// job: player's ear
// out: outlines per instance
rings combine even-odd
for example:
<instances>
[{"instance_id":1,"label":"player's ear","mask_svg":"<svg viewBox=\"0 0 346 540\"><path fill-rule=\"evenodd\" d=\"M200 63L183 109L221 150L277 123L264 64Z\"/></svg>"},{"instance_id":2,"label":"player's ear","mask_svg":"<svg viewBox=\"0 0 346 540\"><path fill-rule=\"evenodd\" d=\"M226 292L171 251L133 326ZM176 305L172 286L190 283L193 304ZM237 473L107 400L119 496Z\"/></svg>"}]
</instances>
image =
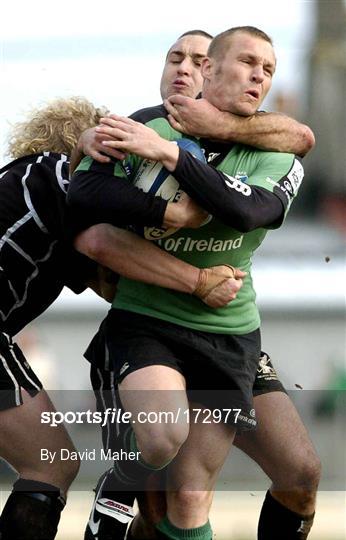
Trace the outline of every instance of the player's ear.
<instances>
[{"instance_id":1,"label":"player's ear","mask_svg":"<svg viewBox=\"0 0 346 540\"><path fill-rule=\"evenodd\" d=\"M210 80L211 76L212 68L212 61L209 57L205 57L202 61L201 70L202 77L205 79Z\"/></svg>"}]
</instances>

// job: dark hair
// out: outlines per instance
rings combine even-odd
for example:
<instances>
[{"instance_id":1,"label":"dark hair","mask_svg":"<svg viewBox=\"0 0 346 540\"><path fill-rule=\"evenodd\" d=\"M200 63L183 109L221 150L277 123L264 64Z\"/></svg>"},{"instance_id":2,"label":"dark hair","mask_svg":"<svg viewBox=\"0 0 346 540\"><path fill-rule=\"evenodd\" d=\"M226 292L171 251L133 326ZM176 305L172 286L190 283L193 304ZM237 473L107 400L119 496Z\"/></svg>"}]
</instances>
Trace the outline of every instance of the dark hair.
<instances>
[{"instance_id":1,"label":"dark hair","mask_svg":"<svg viewBox=\"0 0 346 540\"><path fill-rule=\"evenodd\" d=\"M273 45L272 39L263 31L255 27L251 26L237 26L229 29L215 36L210 45L208 49L208 56L216 58L220 58L225 52L226 47L229 40L232 35L238 32L246 33L262 39L268 42Z\"/></svg>"},{"instance_id":2,"label":"dark hair","mask_svg":"<svg viewBox=\"0 0 346 540\"><path fill-rule=\"evenodd\" d=\"M190 30L185 32L177 38L178 40L186 36L191 35L195 35L205 37L209 39L213 39L213 36L210 34L202 30L196 29L194 30Z\"/></svg>"},{"instance_id":3,"label":"dark hair","mask_svg":"<svg viewBox=\"0 0 346 540\"><path fill-rule=\"evenodd\" d=\"M176 42L171 46L167 53L166 58L166 62L169 55L169 54L173 47L176 43L178 41L184 37L191 35L200 36L207 38L211 40L213 39L213 36L202 30L196 29L194 30L190 30L186 32L185 32L177 38Z\"/></svg>"}]
</instances>

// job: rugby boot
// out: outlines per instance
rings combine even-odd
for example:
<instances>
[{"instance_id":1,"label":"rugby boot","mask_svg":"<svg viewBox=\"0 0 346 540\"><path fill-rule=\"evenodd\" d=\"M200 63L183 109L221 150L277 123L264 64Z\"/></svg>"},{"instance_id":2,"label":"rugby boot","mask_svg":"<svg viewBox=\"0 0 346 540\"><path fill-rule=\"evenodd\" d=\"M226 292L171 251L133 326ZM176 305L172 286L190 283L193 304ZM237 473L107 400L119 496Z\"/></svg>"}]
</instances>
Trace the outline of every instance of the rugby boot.
<instances>
[{"instance_id":1,"label":"rugby boot","mask_svg":"<svg viewBox=\"0 0 346 540\"><path fill-rule=\"evenodd\" d=\"M119 487L116 482L113 472L113 467L101 476L95 489L95 497L88 522L85 531L84 540L122 540L125 536L128 524L134 516L133 507L135 497L135 493L131 491L118 491Z\"/></svg>"}]
</instances>

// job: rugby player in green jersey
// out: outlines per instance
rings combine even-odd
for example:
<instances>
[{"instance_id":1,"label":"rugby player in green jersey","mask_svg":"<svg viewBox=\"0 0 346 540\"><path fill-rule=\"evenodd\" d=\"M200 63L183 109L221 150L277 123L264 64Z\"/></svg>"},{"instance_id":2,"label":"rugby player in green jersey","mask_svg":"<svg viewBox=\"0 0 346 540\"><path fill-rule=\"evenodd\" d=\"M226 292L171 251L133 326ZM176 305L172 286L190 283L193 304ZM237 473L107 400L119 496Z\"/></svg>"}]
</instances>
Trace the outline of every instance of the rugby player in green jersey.
<instances>
[{"instance_id":1,"label":"rugby player in green jersey","mask_svg":"<svg viewBox=\"0 0 346 540\"><path fill-rule=\"evenodd\" d=\"M271 187L268 191L271 189L275 192L275 188L280 189L275 194L277 198L281 200L282 206L281 211L288 207L291 199L293 198L296 186L293 185L296 181L299 183L300 166L297 164L295 165L298 177L294 172L287 170L295 161L289 161L293 157L281 156L275 163L275 173L271 165L265 158L269 157L271 161L272 156L264 156L255 151L242 148L234 149L233 150L233 155L229 156L225 153L223 162L219 168L226 172L226 174L231 174L233 178L224 181L229 189L234 189L240 191L242 190L244 197L250 197L251 189L250 187L250 194L246 185L242 186L238 178L234 176L242 177L242 180L246 179L249 185L257 185L261 186L261 181L258 179L262 176L261 168L262 166L269 176L272 182ZM268 57L266 57L266 64L262 63L260 66L263 72L263 82L258 82L255 75L251 85L247 92L244 92L245 96L241 96L238 101L236 101L237 95L230 95L232 107L235 105L235 107L231 109L227 108L228 104L224 102L225 98L222 85L226 82L226 87L229 82L226 77L226 81L222 79L222 75L218 78L216 77L215 72L211 71L212 74L210 79L208 79L208 69L211 70L211 66L207 64L204 66L206 78L206 82L204 92L204 96L208 100L221 108L249 117L253 114L259 105L265 94L269 88L270 84L269 84L275 63L272 58L268 63ZM274 481L273 491L275 496L274 500L266 501L266 505L271 507L271 511L281 511L281 521L283 520L282 513L282 509L287 510L286 520L293 519L293 514L297 514L295 519L299 519L299 514L305 515L311 512L306 511L309 504L313 504L312 500L314 496L310 494L308 490L291 489L288 494L286 486L281 488L281 491L279 485L283 486L282 481L282 477L279 482L275 482L276 479L273 469L271 477ZM205 242L205 237L203 236L204 230L201 229L197 231L197 236L193 236L186 237L181 240L182 236L175 235L176 240L170 238L170 243L165 244L168 240L163 241L162 247L169 249L169 246L175 253L179 252L187 254L193 258L193 249L190 249L191 246L198 246L199 255L202 250L203 245L205 251L210 250L212 257L216 256L220 256L220 252L227 251L227 247L230 245L228 236L226 241L215 232L214 236L209 236L207 245ZM252 250L261 240L264 235L264 231L262 230L252 236L252 240L245 246L243 246L244 235L237 233L239 235L233 238L233 245L235 249L239 249L239 258L237 259L236 254L232 253L234 257L233 262L240 261L246 257L246 250ZM126 143L121 145L117 144L113 145L123 149L136 152L141 153L141 148L131 146L132 142L129 138L134 131L134 123L123 119L116 125L116 129L122 131L124 135L120 135L117 131L117 136L122 136ZM317 459L311 461L311 467L309 472L308 468L304 471L306 474L305 479L309 478L306 483L314 484L318 475L318 468ZM203 174L201 182L197 187L189 185L189 183L184 176L184 170L180 170L181 177L178 178L182 182L187 181L185 185L186 190L191 190L190 194L193 194L197 201L201 195L196 193L204 182ZM138 305L133 308L132 302L130 306L125 301L125 304L118 304L122 308L124 307L129 310L138 311L148 313L153 317L157 317L157 312L152 311L152 304L148 310L145 306L145 311L141 311L142 306L138 307ZM249 454L256 458L262 465L265 470L269 471L270 467L270 459L267 464L264 457L260 458L260 452L251 451L251 442L248 447ZM158 139L147 139L147 133L140 131L139 126L135 126L136 131L137 143L138 141L138 136L142 137L141 144L147 148L148 141L156 143ZM251 66L254 71L259 69L259 67L256 63L253 56L249 57L245 55L244 59L238 61ZM214 212L215 208L211 206L216 203L215 199L211 201L200 198L199 202L215 215L218 212ZM167 154L165 158L161 157L168 169L171 165L175 175L177 162L174 162L177 156L173 160L173 165L169 163L169 161L173 156L168 157ZM173 498L173 508L175 503L179 508L179 504L186 506L184 499L184 494L180 493L176 499L171 495ZM280 185L280 178L291 172L295 179L289 190L288 188L290 180L283 180ZM223 332L222 327L215 326L207 328L207 331L212 332ZM222 153L222 151L228 151L230 148L222 148L220 152L215 152L216 148L209 144L209 153ZM240 215L240 221L230 226L235 229L239 227L241 231L243 224L241 220L245 217ZM245 437L250 440L256 438L256 433L247 433L246 435L242 435L241 440ZM249 327L241 327L233 328L234 333L248 330ZM172 315L178 318L178 324L184 325L184 321L179 319L181 311L179 311ZM283 393L280 397L281 404L284 409L286 397ZM197 495L195 498L194 496L195 503L200 509L202 505L200 500ZM293 423L299 423L300 422L296 419L292 409L291 419ZM243 178L248 174L243 174L246 167L253 175L249 175L247 179ZM302 534L306 534L302 530L299 532L300 536L290 536L290 538L303 538ZM149 157L155 159L159 157L142 153L143 157ZM292 517L289 513L289 508L296 505L296 509L292 511ZM267 180L264 180L262 187L268 190ZM275 500L281 501L282 508L280 508L280 502L278 507L275 507ZM232 81L236 80L239 74L236 70L234 78L232 74ZM255 40L267 41L262 37L257 35ZM211 58L214 58L214 68L217 64L217 59L210 54ZM262 224L262 228L259 224L258 226L262 229L264 224L267 226L272 224L267 222ZM253 294L250 290L252 285L250 283L247 294ZM245 34L249 31L242 31L238 30L238 34ZM284 216L279 213L277 217L279 221ZM166 319L171 316L172 311L170 309L170 313L166 315ZM272 398L274 407L275 407L274 401L278 396L273 396ZM267 441L265 450L268 451L269 445ZM178 517L175 521L173 518L173 523L179 523ZM186 168L190 168L188 163L183 164ZM299 528L308 528L304 525L299 525ZM223 90L218 92L218 84ZM216 197L220 195L220 191L216 191ZM227 216L222 216L227 223ZM241 163L241 169L237 168L239 163ZM279 489L275 489L275 483L276 483ZM253 223L249 226L251 231ZM268 534L267 536L263 536L263 538L269 538ZM174 247L171 241L175 241ZM159 308L156 306L154 306L154 310ZM262 438L262 448L264 444L264 442ZM206 531L200 531L202 535ZM194 162L189 165L195 166ZM249 300L249 295L246 301L247 303ZM281 175L280 177L276 177L277 174ZM233 36L232 40L235 40L235 36ZM227 246L224 251L223 246ZM161 528L166 526L166 522ZM264 193L256 192L262 195ZM305 502L305 507L302 502L303 501ZM284 168L280 171L280 167ZM272 208L274 214L276 212ZM121 295L119 300L121 303ZM265 453L264 448L261 449ZM277 456L275 460L279 460ZM261 87L261 92L258 88ZM286 193L286 195L282 196L281 195ZM198 231L201 235L201 236L198 235ZM264 200L263 198L262 203L263 205ZM259 323L254 322L255 325ZM169 513L168 516L173 515ZM251 31L249 33L251 37ZM165 149L168 149L167 145ZM220 148L216 149L220 151ZM263 157L264 157L264 161L262 161ZM167 158L168 162L165 162ZM208 191L208 197L210 194ZM249 232L245 233L249 235ZM245 250L240 248L246 248ZM191 511L190 513L190 519L191 517ZM219 59L219 64L221 63ZM170 526L168 522L168 527ZM248 225L244 226L248 227ZM263 532L259 534L263 534ZM269 402L269 395L268 400Z\"/></svg>"}]
</instances>

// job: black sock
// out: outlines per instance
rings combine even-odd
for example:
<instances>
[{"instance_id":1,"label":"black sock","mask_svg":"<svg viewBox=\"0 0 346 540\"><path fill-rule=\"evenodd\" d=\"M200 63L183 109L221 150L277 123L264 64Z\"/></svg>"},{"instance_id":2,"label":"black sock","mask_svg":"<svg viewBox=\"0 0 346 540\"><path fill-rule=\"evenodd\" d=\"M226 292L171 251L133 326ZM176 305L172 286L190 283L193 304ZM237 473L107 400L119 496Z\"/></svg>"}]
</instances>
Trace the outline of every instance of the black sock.
<instances>
[{"instance_id":1,"label":"black sock","mask_svg":"<svg viewBox=\"0 0 346 540\"><path fill-rule=\"evenodd\" d=\"M132 521L128 529L127 533L126 540L134 540L134 538L132 534L132 523L133 523Z\"/></svg>"},{"instance_id":2,"label":"black sock","mask_svg":"<svg viewBox=\"0 0 346 540\"><path fill-rule=\"evenodd\" d=\"M14 485L13 490L6 503L0 518L0 540L53 540L56 534L61 512L65 504L65 502L61 495L59 488L42 482L37 482L30 480L19 479Z\"/></svg>"},{"instance_id":3,"label":"black sock","mask_svg":"<svg viewBox=\"0 0 346 540\"><path fill-rule=\"evenodd\" d=\"M133 506L134 501L136 493L129 488L123 491L119 489L119 481L113 469L108 475L103 485L102 492L102 498L107 497L115 501L123 503L129 506Z\"/></svg>"},{"instance_id":4,"label":"black sock","mask_svg":"<svg viewBox=\"0 0 346 540\"><path fill-rule=\"evenodd\" d=\"M274 499L270 492L268 491L261 511L258 528L258 540L306 540L313 524L314 514L307 516L300 515L290 510Z\"/></svg>"}]
</instances>

